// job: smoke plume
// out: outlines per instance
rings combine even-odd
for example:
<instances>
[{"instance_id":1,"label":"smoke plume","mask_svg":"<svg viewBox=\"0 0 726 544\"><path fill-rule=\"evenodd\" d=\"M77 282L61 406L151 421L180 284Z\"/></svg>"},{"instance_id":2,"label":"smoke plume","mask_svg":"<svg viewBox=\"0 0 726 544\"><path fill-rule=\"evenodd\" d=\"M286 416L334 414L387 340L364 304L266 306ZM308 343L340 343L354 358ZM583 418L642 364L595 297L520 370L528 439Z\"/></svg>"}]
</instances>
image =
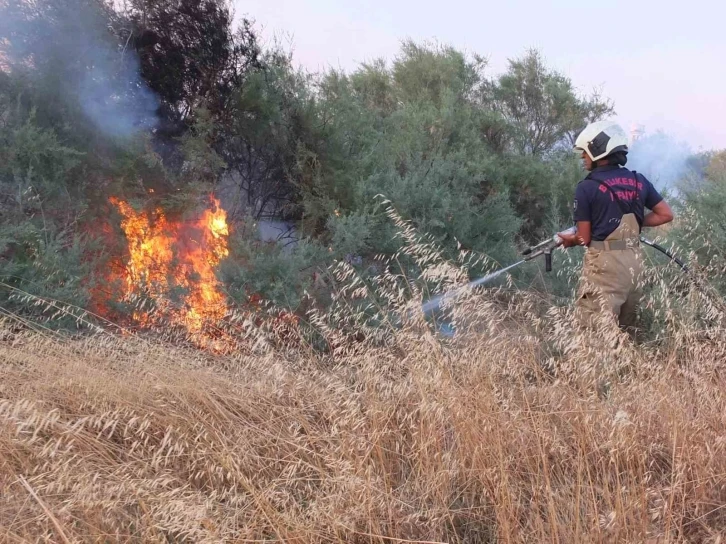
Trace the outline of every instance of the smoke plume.
<instances>
[{"instance_id":1,"label":"smoke plume","mask_svg":"<svg viewBox=\"0 0 726 544\"><path fill-rule=\"evenodd\" d=\"M25 72L40 82L45 93L69 105L78 107L89 121L106 135L114 137L128 137L141 130L149 130L156 125L159 102L140 77L138 60L122 38L124 21L102 0L0 0L0 47L11 72Z\"/></svg>"},{"instance_id":2,"label":"smoke plume","mask_svg":"<svg viewBox=\"0 0 726 544\"><path fill-rule=\"evenodd\" d=\"M664 132L660 131L641 138L634 142L629 150L627 168L636 170L646 176L658 190L669 189L675 189L677 182L685 176L689 169L689 159L693 156L693 152L688 144L677 140Z\"/></svg>"}]
</instances>

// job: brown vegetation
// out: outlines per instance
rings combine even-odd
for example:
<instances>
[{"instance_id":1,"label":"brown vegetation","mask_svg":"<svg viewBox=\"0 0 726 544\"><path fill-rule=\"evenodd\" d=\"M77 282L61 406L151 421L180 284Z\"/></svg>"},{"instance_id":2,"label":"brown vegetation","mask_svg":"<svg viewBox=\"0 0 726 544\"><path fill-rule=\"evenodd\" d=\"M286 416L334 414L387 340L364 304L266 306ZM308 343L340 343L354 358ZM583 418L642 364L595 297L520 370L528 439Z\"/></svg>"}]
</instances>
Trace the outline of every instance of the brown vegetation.
<instances>
[{"instance_id":1,"label":"brown vegetation","mask_svg":"<svg viewBox=\"0 0 726 544\"><path fill-rule=\"evenodd\" d=\"M596 338L571 334L566 310L535 311L541 302L524 294L511 306L478 295L461 302L471 324L455 341L437 339L421 323L404 326L384 342L347 355L316 355L308 349L266 350L242 356L213 356L135 337L98 336L69 340L36 332L19 334L3 324L0 352L0 540L8 542L529 542L722 542L726 531L726 344L716 329L689 330L674 318L687 304L670 311L670 338L634 347L616 330Z\"/></svg>"}]
</instances>

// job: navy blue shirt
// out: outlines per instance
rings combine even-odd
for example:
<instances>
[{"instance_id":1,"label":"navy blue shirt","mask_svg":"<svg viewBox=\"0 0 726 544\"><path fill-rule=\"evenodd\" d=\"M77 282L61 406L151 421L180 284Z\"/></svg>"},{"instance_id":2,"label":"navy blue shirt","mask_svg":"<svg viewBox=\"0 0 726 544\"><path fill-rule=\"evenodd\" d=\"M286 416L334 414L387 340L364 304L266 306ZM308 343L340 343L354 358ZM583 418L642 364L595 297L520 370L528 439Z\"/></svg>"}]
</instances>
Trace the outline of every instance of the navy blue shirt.
<instances>
[{"instance_id":1,"label":"navy blue shirt","mask_svg":"<svg viewBox=\"0 0 726 544\"><path fill-rule=\"evenodd\" d=\"M646 208L651 209L664 199L643 175L618 166L603 166L595 169L589 173L588 177L581 181L576 188L573 217L575 222L582 221L587 221L591 222L592 231L591 238L596 241L603 241L617 228L624 213L616 201L616 197L624 206L628 213L632 213L636 216L638 223L642 226ZM596 180L605 183L612 191L600 184Z\"/></svg>"}]
</instances>

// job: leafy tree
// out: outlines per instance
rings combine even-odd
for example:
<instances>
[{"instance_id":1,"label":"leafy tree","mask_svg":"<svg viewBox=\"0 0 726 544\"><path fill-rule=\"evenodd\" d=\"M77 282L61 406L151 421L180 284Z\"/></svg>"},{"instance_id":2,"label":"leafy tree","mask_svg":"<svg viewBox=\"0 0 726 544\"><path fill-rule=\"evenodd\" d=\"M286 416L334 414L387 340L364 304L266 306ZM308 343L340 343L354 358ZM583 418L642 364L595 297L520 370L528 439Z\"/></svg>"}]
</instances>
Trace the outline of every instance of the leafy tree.
<instances>
[{"instance_id":1,"label":"leafy tree","mask_svg":"<svg viewBox=\"0 0 726 544\"><path fill-rule=\"evenodd\" d=\"M400 56L393 63L392 73L400 99L406 102L429 102L440 107L450 94L460 100L464 100L470 96L482 79L481 69L485 66L483 59L477 57L471 62L462 53L448 46L428 45L419 45L409 40L403 43Z\"/></svg>"},{"instance_id":2,"label":"leafy tree","mask_svg":"<svg viewBox=\"0 0 726 544\"><path fill-rule=\"evenodd\" d=\"M578 133L590 122L602 119L613 113L612 105L596 93L589 97L581 98L577 96L569 79L555 71L547 68L539 52L531 50L522 58L510 61L508 71L492 83L489 94L494 106L511 124L511 146L517 153L541 156L566 144L572 144Z\"/></svg>"},{"instance_id":3,"label":"leafy tree","mask_svg":"<svg viewBox=\"0 0 726 544\"><path fill-rule=\"evenodd\" d=\"M259 67L259 47L249 21L243 19L237 31L233 31L231 10L226 0L130 0L126 5L125 15L129 21L117 31L126 44L135 50L139 56L141 76L162 101L162 117L166 123L161 129L177 135L184 127L179 123L187 119L197 108L204 107L216 117L223 117L230 97L241 85L249 71Z\"/></svg>"},{"instance_id":4,"label":"leafy tree","mask_svg":"<svg viewBox=\"0 0 726 544\"><path fill-rule=\"evenodd\" d=\"M333 71L320 81L320 111L328 130L325 154L313 153L307 163L314 166L309 174L310 184L301 190L306 217L320 216L331 231L326 234L335 240L355 240L353 229L359 231L359 251L390 252L396 251L396 241L391 239L390 225L376 204L376 194L384 194L404 217L412 219L417 226L452 249L459 243L468 248L503 253L519 226L508 205L506 188L494 186L491 175L496 169L496 156L481 139L477 112L470 99L481 80L477 63L448 48L415 45L408 43L389 70L381 60L363 67L349 76Z\"/></svg>"},{"instance_id":5,"label":"leafy tree","mask_svg":"<svg viewBox=\"0 0 726 544\"><path fill-rule=\"evenodd\" d=\"M298 217L298 192L295 181L298 157L302 148L316 148L320 137L315 98L311 88L310 77L293 68L290 57L278 50L274 50L260 58L265 68L251 73L244 85L236 89L230 98L228 123L217 143L217 148L227 167L221 186L233 217L251 216L256 219L287 218Z\"/></svg>"}]
</instances>

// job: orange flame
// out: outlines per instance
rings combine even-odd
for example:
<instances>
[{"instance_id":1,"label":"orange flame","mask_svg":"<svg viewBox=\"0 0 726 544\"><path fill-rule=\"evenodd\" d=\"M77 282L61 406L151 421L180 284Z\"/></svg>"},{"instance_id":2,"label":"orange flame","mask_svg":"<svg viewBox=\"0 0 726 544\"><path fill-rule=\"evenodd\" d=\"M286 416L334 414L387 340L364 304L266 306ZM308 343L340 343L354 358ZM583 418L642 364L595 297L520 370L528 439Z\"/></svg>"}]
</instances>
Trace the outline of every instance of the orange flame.
<instances>
[{"instance_id":1,"label":"orange flame","mask_svg":"<svg viewBox=\"0 0 726 544\"><path fill-rule=\"evenodd\" d=\"M126 202L112 197L110 202L116 206L122 217L121 227L127 237L129 256L125 272L126 300L142 293L150 297L158 307L155 314L139 311L132 316L143 326L152 326L161 316L174 325L184 326L193 336L199 335L206 325L214 324L226 316L227 302L215 273L216 267L229 253L227 243L229 232L226 212L220 207L218 199L212 199L212 209L205 210L201 217L192 224L169 221L159 207L152 214L137 212ZM170 295L178 287L183 293L181 306L172 304Z\"/></svg>"}]
</instances>

